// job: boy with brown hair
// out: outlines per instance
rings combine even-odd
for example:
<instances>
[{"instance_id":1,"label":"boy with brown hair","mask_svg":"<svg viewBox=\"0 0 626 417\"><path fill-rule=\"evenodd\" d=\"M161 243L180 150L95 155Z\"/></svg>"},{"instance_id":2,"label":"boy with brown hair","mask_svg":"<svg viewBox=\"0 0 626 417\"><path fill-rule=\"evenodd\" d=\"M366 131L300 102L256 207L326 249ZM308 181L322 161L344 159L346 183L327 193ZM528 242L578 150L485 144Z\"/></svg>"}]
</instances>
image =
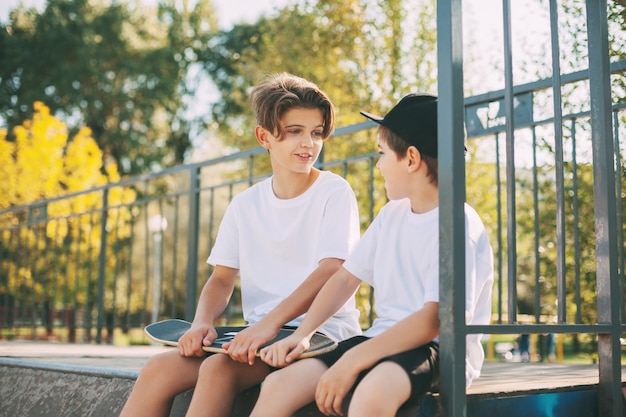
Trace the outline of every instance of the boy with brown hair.
<instances>
[{"instance_id":1,"label":"boy with brown hair","mask_svg":"<svg viewBox=\"0 0 626 417\"><path fill-rule=\"evenodd\" d=\"M261 358L272 366L282 367L293 362L308 346L310 337L356 289L363 281L374 287L376 319L366 333L341 342L336 350L314 358L301 360L269 376L262 386L261 393L251 417L287 417L314 399L322 413L329 415L347 415L351 417L372 417L395 416L399 408L408 401L418 399L438 384L439 223L438 218L437 97L411 94L406 96L383 118L362 112L364 116L378 123L378 143L381 155L377 165L384 179L389 202L383 207L343 266L331 277L319 293L295 334L261 350ZM477 213L466 203L465 208L466 242L466 319L468 324L488 324L491 313L491 289L493 281L493 255L485 229ZM466 373L467 386L479 375L484 357L479 335L468 335L467 340Z\"/></svg>"},{"instance_id":2,"label":"boy with brown hair","mask_svg":"<svg viewBox=\"0 0 626 417\"><path fill-rule=\"evenodd\" d=\"M282 326L297 326L319 290L343 262L358 240L360 233L356 197L347 181L334 173L318 170L313 166L334 126L334 110L331 100L315 84L290 74L282 73L270 77L252 90L251 101L257 120L255 135L258 143L268 151L272 168L272 176L235 196L227 208L208 261L215 268L201 293L192 326L180 339L178 349L155 356L146 363L122 412L122 417L137 416L164 417L168 415L175 395L195 387L187 416L230 416L235 395L262 382L273 368L255 357L258 349L276 336ZM215 323L224 311L240 276L243 314L250 327L240 333L226 346L228 354L206 355L201 346L211 344L216 338ZM338 341L361 333L354 298L347 298L320 331Z\"/></svg>"}]
</instances>

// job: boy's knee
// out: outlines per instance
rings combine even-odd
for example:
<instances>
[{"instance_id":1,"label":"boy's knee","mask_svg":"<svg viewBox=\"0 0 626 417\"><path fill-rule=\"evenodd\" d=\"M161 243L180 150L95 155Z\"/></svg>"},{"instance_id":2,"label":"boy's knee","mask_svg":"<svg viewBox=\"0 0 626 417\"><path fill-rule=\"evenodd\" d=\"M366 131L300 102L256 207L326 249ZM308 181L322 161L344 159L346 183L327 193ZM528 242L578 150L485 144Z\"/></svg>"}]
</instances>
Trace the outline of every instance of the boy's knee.
<instances>
[{"instance_id":1,"label":"boy's knee","mask_svg":"<svg viewBox=\"0 0 626 417\"><path fill-rule=\"evenodd\" d=\"M375 367L356 387L354 393L354 398L360 403L374 404L377 403L383 403L401 404L407 400L411 392L411 385L408 376L400 366L392 362L383 362Z\"/></svg>"},{"instance_id":2,"label":"boy's knee","mask_svg":"<svg viewBox=\"0 0 626 417\"><path fill-rule=\"evenodd\" d=\"M198 371L202 374L219 372L229 365L232 361L229 356L222 354L216 354L206 357L202 362Z\"/></svg>"},{"instance_id":3,"label":"boy's knee","mask_svg":"<svg viewBox=\"0 0 626 417\"><path fill-rule=\"evenodd\" d=\"M355 389L351 399L348 404L344 404L344 407L348 409L348 417L359 416L363 417L374 416L378 417L383 416L395 415L396 411L404 401L403 395L399 395L399 393L389 392L389 390L381 389L380 385L369 383L360 383Z\"/></svg>"},{"instance_id":4,"label":"boy's knee","mask_svg":"<svg viewBox=\"0 0 626 417\"><path fill-rule=\"evenodd\" d=\"M264 380L261 386L261 391L267 391L276 392L276 390L280 390L284 383L284 379L282 376L283 372L273 372L268 374Z\"/></svg>"},{"instance_id":5,"label":"boy's knee","mask_svg":"<svg viewBox=\"0 0 626 417\"><path fill-rule=\"evenodd\" d=\"M169 356L161 354L150 357L143 366L139 375L142 376L160 375L163 373L163 369L168 366L167 365L169 361Z\"/></svg>"}]
</instances>

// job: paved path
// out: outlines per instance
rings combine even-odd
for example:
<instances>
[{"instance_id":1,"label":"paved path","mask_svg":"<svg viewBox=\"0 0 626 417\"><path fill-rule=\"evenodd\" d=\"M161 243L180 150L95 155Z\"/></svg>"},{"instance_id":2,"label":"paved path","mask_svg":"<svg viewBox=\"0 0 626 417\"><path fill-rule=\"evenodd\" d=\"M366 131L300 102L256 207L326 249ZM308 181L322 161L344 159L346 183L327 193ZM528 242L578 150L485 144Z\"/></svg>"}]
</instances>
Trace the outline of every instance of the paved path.
<instances>
[{"instance_id":1,"label":"paved path","mask_svg":"<svg viewBox=\"0 0 626 417\"><path fill-rule=\"evenodd\" d=\"M139 371L150 356L173 348L158 346L120 346L85 344L74 344L47 342L14 341L10 342L0 342L0 356L38 362L63 364L119 370ZM470 387L468 393L485 393L531 391L598 383L598 365L588 364L536 363L486 362L483 368L482 376ZM622 381L626 381L626 364L622 368Z\"/></svg>"},{"instance_id":2,"label":"paved path","mask_svg":"<svg viewBox=\"0 0 626 417\"><path fill-rule=\"evenodd\" d=\"M81 366L139 371L148 358L169 348L162 346L121 346L86 344L75 344L48 342L13 341L15 342L0 342L0 357L17 358L32 361L50 363L67 364Z\"/></svg>"}]
</instances>

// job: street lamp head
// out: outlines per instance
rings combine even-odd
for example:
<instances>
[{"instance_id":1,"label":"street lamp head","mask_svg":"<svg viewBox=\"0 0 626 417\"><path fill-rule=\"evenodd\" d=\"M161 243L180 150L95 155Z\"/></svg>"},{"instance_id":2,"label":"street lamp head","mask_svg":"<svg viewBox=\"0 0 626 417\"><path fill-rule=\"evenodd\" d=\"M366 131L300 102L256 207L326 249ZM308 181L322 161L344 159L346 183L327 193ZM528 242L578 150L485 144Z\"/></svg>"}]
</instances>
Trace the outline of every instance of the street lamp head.
<instances>
[{"instance_id":1,"label":"street lamp head","mask_svg":"<svg viewBox=\"0 0 626 417\"><path fill-rule=\"evenodd\" d=\"M162 232L166 230L168 224L167 219L163 216L159 214L152 216L148 219L148 228L152 233Z\"/></svg>"}]
</instances>

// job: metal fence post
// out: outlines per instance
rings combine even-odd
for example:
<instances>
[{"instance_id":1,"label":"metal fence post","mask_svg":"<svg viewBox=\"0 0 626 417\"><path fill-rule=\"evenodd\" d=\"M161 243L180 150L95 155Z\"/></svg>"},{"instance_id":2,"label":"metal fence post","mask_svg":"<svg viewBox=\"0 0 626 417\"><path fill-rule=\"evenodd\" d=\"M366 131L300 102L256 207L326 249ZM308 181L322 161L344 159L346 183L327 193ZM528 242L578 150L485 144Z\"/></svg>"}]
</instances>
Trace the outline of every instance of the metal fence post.
<instances>
[{"instance_id":1,"label":"metal fence post","mask_svg":"<svg viewBox=\"0 0 626 417\"><path fill-rule=\"evenodd\" d=\"M598 334L599 379L598 392L599 415L603 416L622 417L624 409L621 384L621 349L619 340L620 328L621 292L619 288L617 261L616 206L613 141L611 123L612 108L608 36L607 0L586 0L589 61L590 109L591 118L594 184L594 204L595 220L598 324L610 324L610 332Z\"/></svg>"},{"instance_id":2,"label":"metal fence post","mask_svg":"<svg viewBox=\"0 0 626 417\"><path fill-rule=\"evenodd\" d=\"M461 0L437 1L438 87L438 129L439 221L440 241L439 246L440 296L439 312L440 322L440 365L441 377L440 390L444 412L447 417L465 417L467 410L467 402L465 386L465 356L466 346L465 299L465 238L464 215L465 189L464 132L463 50L462 39L462 7Z\"/></svg>"},{"instance_id":3,"label":"metal fence post","mask_svg":"<svg viewBox=\"0 0 626 417\"><path fill-rule=\"evenodd\" d=\"M200 226L199 211L199 198L200 188L199 167L194 167L190 172L189 205L189 211L187 257L186 286L185 315L185 319L191 321L195 315L195 311L197 298L198 264L199 224Z\"/></svg>"},{"instance_id":4,"label":"metal fence post","mask_svg":"<svg viewBox=\"0 0 626 417\"><path fill-rule=\"evenodd\" d=\"M108 202L109 188L105 187L102 191L103 195L102 200L102 209L100 227L101 234L100 239L100 248L98 266L97 300L97 326L96 343L102 343L102 329L104 325L104 302L106 263L107 232L106 229L108 214ZM110 339L112 335L108 335Z\"/></svg>"}]
</instances>

